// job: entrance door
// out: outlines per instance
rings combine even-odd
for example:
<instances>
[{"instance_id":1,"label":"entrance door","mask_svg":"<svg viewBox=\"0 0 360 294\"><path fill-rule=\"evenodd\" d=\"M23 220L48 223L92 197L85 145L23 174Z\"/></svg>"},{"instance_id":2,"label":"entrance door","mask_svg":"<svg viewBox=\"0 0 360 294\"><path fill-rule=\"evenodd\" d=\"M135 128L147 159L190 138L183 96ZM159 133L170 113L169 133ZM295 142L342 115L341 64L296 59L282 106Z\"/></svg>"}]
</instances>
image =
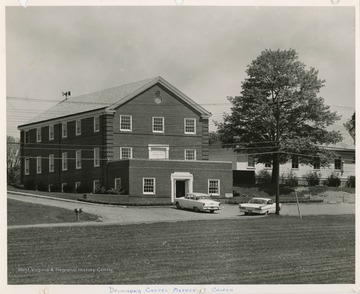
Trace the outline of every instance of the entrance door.
<instances>
[{"instance_id":1,"label":"entrance door","mask_svg":"<svg viewBox=\"0 0 360 294\"><path fill-rule=\"evenodd\" d=\"M185 196L185 180L176 180L176 197L181 197Z\"/></svg>"}]
</instances>

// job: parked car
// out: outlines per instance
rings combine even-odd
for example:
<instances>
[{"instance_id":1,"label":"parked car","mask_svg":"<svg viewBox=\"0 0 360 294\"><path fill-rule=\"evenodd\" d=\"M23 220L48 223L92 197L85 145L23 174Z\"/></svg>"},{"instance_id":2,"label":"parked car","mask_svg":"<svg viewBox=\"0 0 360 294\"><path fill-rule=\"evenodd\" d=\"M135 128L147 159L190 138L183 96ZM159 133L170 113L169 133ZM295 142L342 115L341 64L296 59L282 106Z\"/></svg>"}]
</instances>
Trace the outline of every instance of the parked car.
<instances>
[{"instance_id":1,"label":"parked car","mask_svg":"<svg viewBox=\"0 0 360 294\"><path fill-rule=\"evenodd\" d=\"M246 214L244 215L253 214L266 214L275 213L276 211L276 203L274 203L272 199L255 197L257 198L254 198L250 199L248 203L245 203L239 204L240 212L244 212ZM279 203L280 207L281 209L281 203L280 205Z\"/></svg>"},{"instance_id":2,"label":"parked car","mask_svg":"<svg viewBox=\"0 0 360 294\"><path fill-rule=\"evenodd\" d=\"M210 195L202 193L189 193L185 195L187 196L177 198L175 203L177 208L180 209L190 209L198 212L201 211L208 211L212 213L215 211L220 210L221 203L213 200L210 196Z\"/></svg>"}]
</instances>

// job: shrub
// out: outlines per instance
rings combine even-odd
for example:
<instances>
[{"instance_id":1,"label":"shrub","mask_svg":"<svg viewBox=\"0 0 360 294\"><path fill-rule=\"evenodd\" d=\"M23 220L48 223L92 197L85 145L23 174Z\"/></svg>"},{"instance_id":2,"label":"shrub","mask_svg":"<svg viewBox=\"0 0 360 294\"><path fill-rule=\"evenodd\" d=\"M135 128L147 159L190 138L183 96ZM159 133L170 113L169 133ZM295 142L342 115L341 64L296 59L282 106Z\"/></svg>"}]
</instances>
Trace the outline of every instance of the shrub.
<instances>
[{"instance_id":1,"label":"shrub","mask_svg":"<svg viewBox=\"0 0 360 294\"><path fill-rule=\"evenodd\" d=\"M349 176L347 179L346 187L347 185L347 187L351 187L355 188L355 184L356 180L355 181L355 176Z\"/></svg>"},{"instance_id":2,"label":"shrub","mask_svg":"<svg viewBox=\"0 0 360 294\"><path fill-rule=\"evenodd\" d=\"M91 187L88 186L84 184L80 184L80 185L76 190L77 193L91 193L92 191Z\"/></svg>"},{"instance_id":3,"label":"shrub","mask_svg":"<svg viewBox=\"0 0 360 294\"><path fill-rule=\"evenodd\" d=\"M339 187L340 185L340 181L341 183L340 179L336 173L332 173L327 179L326 184L327 186L334 187Z\"/></svg>"},{"instance_id":4,"label":"shrub","mask_svg":"<svg viewBox=\"0 0 360 294\"><path fill-rule=\"evenodd\" d=\"M96 194L107 194L107 188L105 186L101 185L100 185L96 188L95 193Z\"/></svg>"},{"instance_id":5,"label":"shrub","mask_svg":"<svg viewBox=\"0 0 360 294\"><path fill-rule=\"evenodd\" d=\"M257 184L267 184L271 183L271 179L272 179L270 172L264 169L265 170L262 170L255 176Z\"/></svg>"},{"instance_id":6,"label":"shrub","mask_svg":"<svg viewBox=\"0 0 360 294\"><path fill-rule=\"evenodd\" d=\"M26 181L24 184L24 188L27 190L35 190L35 185L34 181L30 180Z\"/></svg>"},{"instance_id":7,"label":"shrub","mask_svg":"<svg viewBox=\"0 0 360 294\"><path fill-rule=\"evenodd\" d=\"M51 185L50 188L50 192L60 192L60 190L59 186L55 185Z\"/></svg>"},{"instance_id":8,"label":"shrub","mask_svg":"<svg viewBox=\"0 0 360 294\"><path fill-rule=\"evenodd\" d=\"M71 193L73 190L72 186L68 184L65 184L62 189L64 193Z\"/></svg>"},{"instance_id":9,"label":"shrub","mask_svg":"<svg viewBox=\"0 0 360 294\"><path fill-rule=\"evenodd\" d=\"M39 191L48 191L48 188L44 183L40 182L39 184L38 182L36 189Z\"/></svg>"},{"instance_id":10,"label":"shrub","mask_svg":"<svg viewBox=\"0 0 360 294\"><path fill-rule=\"evenodd\" d=\"M285 185L294 187L297 186L298 186L298 178L295 173L293 173L290 169L290 171L285 178L284 183Z\"/></svg>"},{"instance_id":11,"label":"shrub","mask_svg":"<svg viewBox=\"0 0 360 294\"><path fill-rule=\"evenodd\" d=\"M314 186L319 185L320 181L321 174L316 172L309 172L302 176L306 181L309 186Z\"/></svg>"}]
</instances>

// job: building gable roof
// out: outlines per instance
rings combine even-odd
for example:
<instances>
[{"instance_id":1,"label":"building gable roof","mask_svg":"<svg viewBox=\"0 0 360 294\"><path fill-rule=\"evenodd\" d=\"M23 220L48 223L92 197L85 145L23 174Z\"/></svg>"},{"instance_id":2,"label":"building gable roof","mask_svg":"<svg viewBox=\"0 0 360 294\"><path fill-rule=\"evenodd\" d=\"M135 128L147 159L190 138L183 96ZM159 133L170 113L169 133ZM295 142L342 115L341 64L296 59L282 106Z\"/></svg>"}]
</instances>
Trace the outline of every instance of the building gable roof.
<instances>
[{"instance_id":1,"label":"building gable roof","mask_svg":"<svg viewBox=\"0 0 360 294\"><path fill-rule=\"evenodd\" d=\"M55 119L62 118L82 113L98 110L110 111L114 110L135 97L142 92L158 83L177 95L181 99L193 109L198 112L204 117L210 117L211 113L206 110L168 82L159 76L154 78L144 80L92 93L69 98L60 102L48 110L35 117L27 123L18 127L20 128L29 125Z\"/></svg>"}]
</instances>

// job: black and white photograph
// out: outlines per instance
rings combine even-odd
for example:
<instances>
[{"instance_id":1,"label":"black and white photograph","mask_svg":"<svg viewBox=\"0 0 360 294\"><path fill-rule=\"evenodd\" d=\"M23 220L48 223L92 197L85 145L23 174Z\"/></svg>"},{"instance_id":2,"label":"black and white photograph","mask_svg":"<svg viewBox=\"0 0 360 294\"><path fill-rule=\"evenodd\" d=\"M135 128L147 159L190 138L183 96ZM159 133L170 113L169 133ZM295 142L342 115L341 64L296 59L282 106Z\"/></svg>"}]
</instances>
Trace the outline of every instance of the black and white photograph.
<instances>
[{"instance_id":1,"label":"black and white photograph","mask_svg":"<svg viewBox=\"0 0 360 294\"><path fill-rule=\"evenodd\" d=\"M6 293L61 293L79 291L86 293L192 293L196 294L251 293L325 293L356 293L356 201L356 161L355 156L357 39L359 35L359 3L354 0L319 0L305 3L298 1L235 1L225 2L180 0L164 1L85 1L63 4L61 0L48 3L26 0L13 0L3 5L4 25L4 122L7 173L4 177L4 241Z\"/></svg>"}]
</instances>

